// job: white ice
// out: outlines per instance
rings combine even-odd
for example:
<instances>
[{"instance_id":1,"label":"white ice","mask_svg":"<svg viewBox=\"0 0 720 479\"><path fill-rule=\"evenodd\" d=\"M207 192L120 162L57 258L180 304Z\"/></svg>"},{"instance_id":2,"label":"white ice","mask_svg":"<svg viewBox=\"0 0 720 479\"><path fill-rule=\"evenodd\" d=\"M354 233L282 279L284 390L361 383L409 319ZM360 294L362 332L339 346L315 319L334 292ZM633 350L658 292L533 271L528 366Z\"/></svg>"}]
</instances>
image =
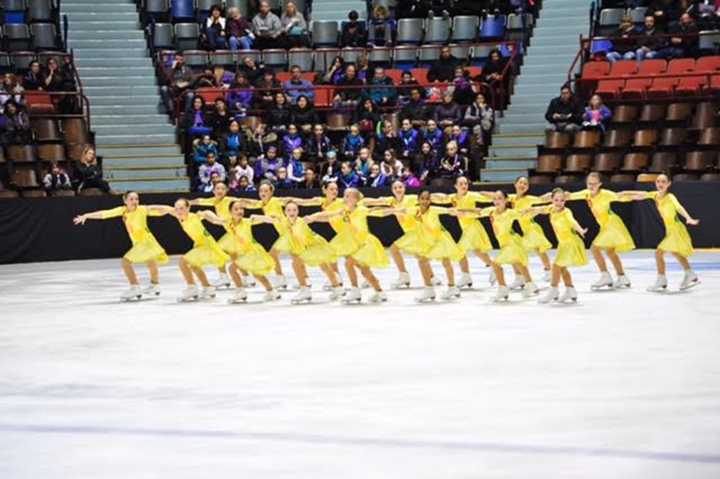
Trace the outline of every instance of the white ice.
<instances>
[{"instance_id":1,"label":"white ice","mask_svg":"<svg viewBox=\"0 0 720 479\"><path fill-rule=\"evenodd\" d=\"M676 292L683 273L669 260L669 278L674 291L664 295L644 292L655 279L653 252L643 251L624 256L633 287L628 291L591 293L588 286L598 275L593 265L573 271L580 296L577 305L541 306L514 293L509 304L491 305L485 269L473 259L476 289L455 302L416 306L412 299L420 290L389 292L389 302L380 306L328 304L319 273L312 272L316 305L290 306L290 292L277 304L259 304L261 290L251 290L251 305L227 305L228 291L212 302L179 305L175 300L182 287L175 260L161 270L163 294L160 299L125 305L116 299L126 287L117 259L0 266L0 479L152 478L457 479L522 478L718 479L720 469L720 254L705 252L691 258L703 284L685 293ZM379 275L388 286L396 273L390 267Z\"/></svg>"}]
</instances>

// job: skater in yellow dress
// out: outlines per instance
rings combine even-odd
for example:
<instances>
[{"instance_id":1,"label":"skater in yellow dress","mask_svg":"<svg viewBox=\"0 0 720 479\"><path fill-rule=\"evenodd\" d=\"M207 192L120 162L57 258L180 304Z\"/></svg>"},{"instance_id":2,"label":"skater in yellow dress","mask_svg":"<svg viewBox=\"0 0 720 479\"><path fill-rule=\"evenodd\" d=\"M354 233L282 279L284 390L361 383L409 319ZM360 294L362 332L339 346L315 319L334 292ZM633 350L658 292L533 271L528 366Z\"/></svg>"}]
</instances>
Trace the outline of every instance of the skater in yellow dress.
<instances>
[{"instance_id":1,"label":"skater in yellow dress","mask_svg":"<svg viewBox=\"0 0 720 479\"><path fill-rule=\"evenodd\" d=\"M458 221L463 232L458 244L465 253L465 255L459 262L462 274L458 285L459 289L472 287L472 279L470 275L467 253L474 252L483 262L487 267L491 267L492 262L488 254L492 247L489 237L482 224L476 218L462 217ZM448 204L457 209L464 209L475 208L478 203L489 203L493 200L486 193L474 192L469 191L469 181L465 176L459 176L455 182L456 193L448 195L444 194L432 194L432 202L438 204ZM489 281L491 285L495 283L494 269L490 268Z\"/></svg>"},{"instance_id":2,"label":"skater in yellow dress","mask_svg":"<svg viewBox=\"0 0 720 479\"><path fill-rule=\"evenodd\" d=\"M566 200L585 200L601 229L593 241L591 247L591 251L602 276L592 285L592 289L611 288L629 288L631 284L625 273L622 262L618 254L633 250L635 246L633 239L622 220L611 208L611 203L619 201L629 201L633 199L622 193L617 193L603 188L599 174L594 172L588 175L586 181L587 188L580 191L566 194ZM617 274L616 281L612 279L603 256L603 251L608 256Z\"/></svg>"},{"instance_id":3,"label":"skater in yellow dress","mask_svg":"<svg viewBox=\"0 0 720 479\"><path fill-rule=\"evenodd\" d=\"M190 212L190 202L184 198L180 198L175 203L174 207L165 206L164 214L169 214L178 220L182 229L193 242L193 248L181 257L179 264L180 269L187 286L178 299L180 302L202 299L210 299L215 297L215 288L211 286L203 269L204 266L214 266L218 268L228 262L230 258L222 249L211 234L206 230L202 222L204 220L223 226L224 222L210 211L201 211L197 213ZM196 285L195 278L199 281L203 289L199 291Z\"/></svg>"},{"instance_id":4,"label":"skater in yellow dress","mask_svg":"<svg viewBox=\"0 0 720 479\"><path fill-rule=\"evenodd\" d=\"M300 287L298 294L293 298L292 303L297 304L310 302L312 298L308 279L307 266L318 266L324 272L333 288L330 297L331 301L339 300L342 295L343 291L339 278L330 265L338 260L335 252L327 240L310 229L308 224L314 221L317 216L325 213L318 213L303 218L299 216L299 205L293 201L287 201L283 216L251 215L252 222L262 222L272 224L280 231L281 240L287 246L287 250L291 257L293 268Z\"/></svg>"},{"instance_id":5,"label":"skater in yellow dress","mask_svg":"<svg viewBox=\"0 0 720 479\"><path fill-rule=\"evenodd\" d=\"M522 292L525 298L539 293L539 289L532 280L528 267L528 255L521 238L513 229L513 224L524 216L517 210L508 208L509 202L508 196L501 190L494 192L493 207L456 210L454 213L461 217L489 217L500 248L499 254L494 258L492 263L498 283L498 290L494 300L501 301L508 299L510 290L506 283L502 265L507 264L517 270L524 280Z\"/></svg>"},{"instance_id":6,"label":"skater in yellow dress","mask_svg":"<svg viewBox=\"0 0 720 479\"><path fill-rule=\"evenodd\" d=\"M223 225L228 232L230 239L236 244L230 248L235 252L229 268L230 276L236 287L231 303L239 303L247 301L247 294L245 290L246 280L242 276L248 273L254 275L257 280L265 289L264 301L273 301L280 298L280 294L275 290L267 277L274 269L274 261L272 257L254 238L252 232L253 221L245 217L242 202L235 201L230 204L229 219L224 219L210 212L205 212L206 218L214 223Z\"/></svg>"},{"instance_id":7,"label":"skater in yellow dress","mask_svg":"<svg viewBox=\"0 0 720 479\"><path fill-rule=\"evenodd\" d=\"M377 209L378 213L385 216L393 214L398 216L404 225L405 234L396 243L401 250L409 254L416 256L425 286L420 296L415 299L419 302L435 301L434 275L430 261L435 260L440 260L446 272L448 287L440 297L445 300L450 300L460 297L460 291L455 284L455 276L452 261L459 261L465 254L456 243L440 221L440 216L449 213L446 208L431 206L431 193L427 190L422 190L418 196L418 206L385 208Z\"/></svg>"},{"instance_id":8,"label":"skater in yellow dress","mask_svg":"<svg viewBox=\"0 0 720 479\"><path fill-rule=\"evenodd\" d=\"M190 206L209 206L213 207L215 214L223 220L229 220L231 216L230 211L231 204L239 199L228 195L228 188L226 184L222 182L218 182L213 186L213 198L198 198L190 200ZM232 233L226 228L226 233L217 241L221 248L230 256L231 260L235 259L237 255L237 243L233 237ZM226 264L219 269L219 280L213 285L219 288L221 287L230 288L230 279L227 274ZM241 272L244 277L244 283L254 286L254 280L244 272Z\"/></svg>"},{"instance_id":9,"label":"skater in yellow dress","mask_svg":"<svg viewBox=\"0 0 720 479\"><path fill-rule=\"evenodd\" d=\"M130 191L123 195L124 206L79 215L74 218L74 224L83 225L88 219L99 220L121 217L131 240L132 248L122 257L122 269L130 285L129 290L121 295L122 300L127 301L139 299L143 296L154 297L160 295L158 265L168 263L168 257L165 251L151 232L147 224L147 216L162 216L165 206L151 205L141 205L138 192ZM140 286L133 264L145 263L149 269L150 277L150 285L142 290Z\"/></svg>"},{"instance_id":10,"label":"skater in yellow dress","mask_svg":"<svg viewBox=\"0 0 720 479\"><path fill-rule=\"evenodd\" d=\"M571 275L568 268L570 267L587 265L588 260L583 239L587 231L577 223L571 210L565 206L566 199L566 192L560 188L555 188L552 192L552 205L544 207L534 207L524 211L523 214L548 214L554 231L558 241L557 253L552 266L552 273L551 286L546 295L539 300L540 303L577 301L577 293L574 287ZM560 298L558 288L561 276L566 288L564 294Z\"/></svg>"},{"instance_id":11,"label":"skater in yellow dress","mask_svg":"<svg viewBox=\"0 0 720 479\"><path fill-rule=\"evenodd\" d=\"M666 266L664 256L666 252L672 254L684 270L684 276L680 286L680 290L686 290L699 284L700 280L689 264L688 257L693 254L693 248L692 241L686 227L678 217L678 215L685 219L687 225L696 226L701 222L692 217L669 190L672 182L666 174L660 174L655 180L656 192L634 192L634 199L639 200L650 199L654 201L665 226L665 236L657 247L655 254L658 275L655 284L647 289L652 292L662 292L667 290Z\"/></svg>"},{"instance_id":12,"label":"skater in yellow dress","mask_svg":"<svg viewBox=\"0 0 720 479\"><path fill-rule=\"evenodd\" d=\"M344 193L343 199L345 206L343 210L335 212L323 212L313 215L313 221L321 221L328 222L337 217L342 218L338 233L330 243L333 247L337 255L346 259L346 268L352 287L344 299L345 303L358 303L362 300L357 271L359 270L363 276L375 291L369 300L374 303L385 302L387 298L371 268L383 268L388 266L389 260L386 252L380 240L369 232L367 220L368 216L381 216L380 213L370 212L368 208L361 205L362 195L356 188L347 188Z\"/></svg>"}]
</instances>

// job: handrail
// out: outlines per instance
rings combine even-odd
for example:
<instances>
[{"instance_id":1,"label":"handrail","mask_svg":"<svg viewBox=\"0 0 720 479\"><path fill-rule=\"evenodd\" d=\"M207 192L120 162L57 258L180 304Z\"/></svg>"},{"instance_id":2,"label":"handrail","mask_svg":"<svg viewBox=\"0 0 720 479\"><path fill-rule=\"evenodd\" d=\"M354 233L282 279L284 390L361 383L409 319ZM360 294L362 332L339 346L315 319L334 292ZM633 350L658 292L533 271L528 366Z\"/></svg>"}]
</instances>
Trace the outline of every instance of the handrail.
<instances>
[{"instance_id":1,"label":"handrail","mask_svg":"<svg viewBox=\"0 0 720 479\"><path fill-rule=\"evenodd\" d=\"M572 84L573 80L573 73L579 60L582 62L583 58L584 49L582 47L576 54L569 68L567 76L568 80L567 80L566 84ZM581 34L579 39L582 46L583 38Z\"/></svg>"},{"instance_id":2,"label":"handrail","mask_svg":"<svg viewBox=\"0 0 720 479\"><path fill-rule=\"evenodd\" d=\"M68 16L67 15L63 15L63 35L62 42L64 51L65 50L67 50L67 42L69 26Z\"/></svg>"}]
</instances>

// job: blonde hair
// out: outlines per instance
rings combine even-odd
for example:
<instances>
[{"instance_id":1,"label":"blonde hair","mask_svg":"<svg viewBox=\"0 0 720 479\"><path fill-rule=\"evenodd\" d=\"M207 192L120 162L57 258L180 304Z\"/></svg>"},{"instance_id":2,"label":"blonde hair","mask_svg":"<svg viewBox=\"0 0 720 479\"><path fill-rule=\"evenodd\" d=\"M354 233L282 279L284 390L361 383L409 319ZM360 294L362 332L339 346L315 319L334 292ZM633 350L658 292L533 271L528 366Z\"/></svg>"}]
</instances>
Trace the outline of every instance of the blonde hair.
<instances>
[{"instance_id":1,"label":"blonde hair","mask_svg":"<svg viewBox=\"0 0 720 479\"><path fill-rule=\"evenodd\" d=\"M93 157L92 164L97 164L96 152L94 146L89 144L86 144L83 148L81 158L81 162L85 162L88 152L91 151L93 152Z\"/></svg>"}]
</instances>

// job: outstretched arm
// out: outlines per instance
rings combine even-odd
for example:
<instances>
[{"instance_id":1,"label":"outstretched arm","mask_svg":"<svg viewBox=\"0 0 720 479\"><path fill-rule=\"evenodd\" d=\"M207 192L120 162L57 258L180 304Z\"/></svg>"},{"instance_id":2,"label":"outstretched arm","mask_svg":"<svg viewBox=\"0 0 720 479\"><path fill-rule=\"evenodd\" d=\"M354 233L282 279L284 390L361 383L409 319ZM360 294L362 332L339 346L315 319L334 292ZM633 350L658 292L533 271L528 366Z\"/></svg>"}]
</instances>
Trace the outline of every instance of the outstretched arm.
<instances>
[{"instance_id":1,"label":"outstretched arm","mask_svg":"<svg viewBox=\"0 0 720 479\"><path fill-rule=\"evenodd\" d=\"M381 208L371 208L369 216L383 217L390 216L394 214L406 214L407 210L404 208L385 208L379 207Z\"/></svg>"},{"instance_id":2,"label":"outstretched arm","mask_svg":"<svg viewBox=\"0 0 720 479\"><path fill-rule=\"evenodd\" d=\"M344 215L344 211L340 210L339 211L329 212L320 212L316 213L303 217L303 218L307 224L315 222L329 222L333 218Z\"/></svg>"},{"instance_id":3,"label":"outstretched arm","mask_svg":"<svg viewBox=\"0 0 720 479\"><path fill-rule=\"evenodd\" d=\"M90 219L96 220L105 219L104 215L104 211L96 211L87 213L75 216L72 222L76 225L84 225L87 220Z\"/></svg>"},{"instance_id":4,"label":"outstretched arm","mask_svg":"<svg viewBox=\"0 0 720 479\"><path fill-rule=\"evenodd\" d=\"M250 218L251 221L256 224L259 223L266 223L270 224L274 223L279 219L274 217L265 215L251 215Z\"/></svg>"},{"instance_id":5,"label":"outstretched arm","mask_svg":"<svg viewBox=\"0 0 720 479\"><path fill-rule=\"evenodd\" d=\"M389 197L379 197L377 198L364 198L362 201L364 206L371 207L375 207L388 206L390 199Z\"/></svg>"},{"instance_id":6,"label":"outstretched arm","mask_svg":"<svg viewBox=\"0 0 720 479\"><path fill-rule=\"evenodd\" d=\"M549 214L549 211L547 207L529 207L531 208L527 208L520 211L520 214L525 215L532 215L545 214Z\"/></svg>"},{"instance_id":7,"label":"outstretched arm","mask_svg":"<svg viewBox=\"0 0 720 479\"><path fill-rule=\"evenodd\" d=\"M437 204L442 204L446 205L448 204L452 204L452 196L447 194L441 193L432 193L431 196L431 202Z\"/></svg>"},{"instance_id":8,"label":"outstretched arm","mask_svg":"<svg viewBox=\"0 0 720 479\"><path fill-rule=\"evenodd\" d=\"M224 226L227 222L219 217L213 212L208 210L204 210L197 213L200 218L213 224Z\"/></svg>"},{"instance_id":9,"label":"outstretched arm","mask_svg":"<svg viewBox=\"0 0 720 479\"><path fill-rule=\"evenodd\" d=\"M677 211L685 220L688 225L696 226L701 222L697 219L693 218L673 195L672 199Z\"/></svg>"},{"instance_id":10,"label":"outstretched arm","mask_svg":"<svg viewBox=\"0 0 720 479\"><path fill-rule=\"evenodd\" d=\"M617 193L618 197L619 197L620 201L639 201L643 200L648 199L648 191L637 191L629 190L627 191L622 191Z\"/></svg>"},{"instance_id":11,"label":"outstretched arm","mask_svg":"<svg viewBox=\"0 0 720 479\"><path fill-rule=\"evenodd\" d=\"M313 206L321 206L323 202L323 197L305 198L286 197L286 202L291 200L295 203L300 206L308 207Z\"/></svg>"},{"instance_id":12,"label":"outstretched arm","mask_svg":"<svg viewBox=\"0 0 720 479\"><path fill-rule=\"evenodd\" d=\"M170 206L166 205L146 205L146 209L147 209L149 214L153 216L163 216L169 214L174 214L174 208Z\"/></svg>"}]
</instances>

